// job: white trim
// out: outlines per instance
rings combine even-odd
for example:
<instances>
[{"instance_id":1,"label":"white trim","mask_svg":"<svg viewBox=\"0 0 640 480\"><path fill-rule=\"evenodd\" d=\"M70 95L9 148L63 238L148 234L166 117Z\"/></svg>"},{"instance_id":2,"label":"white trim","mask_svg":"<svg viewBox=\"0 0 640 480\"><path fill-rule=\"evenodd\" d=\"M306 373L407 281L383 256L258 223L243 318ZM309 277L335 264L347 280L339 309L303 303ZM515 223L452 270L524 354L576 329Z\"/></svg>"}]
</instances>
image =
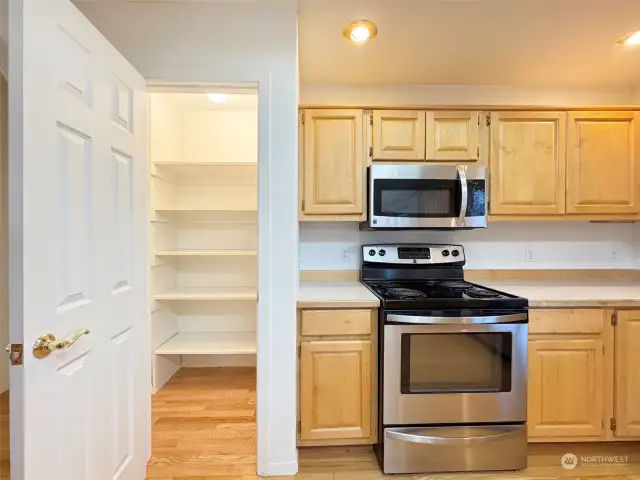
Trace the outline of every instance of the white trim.
<instances>
[{"instance_id":1,"label":"white trim","mask_svg":"<svg viewBox=\"0 0 640 480\"><path fill-rule=\"evenodd\" d=\"M294 462L271 463L269 464L266 471L262 472L258 468L258 476L288 476L295 475L298 470L298 461Z\"/></svg>"}]
</instances>

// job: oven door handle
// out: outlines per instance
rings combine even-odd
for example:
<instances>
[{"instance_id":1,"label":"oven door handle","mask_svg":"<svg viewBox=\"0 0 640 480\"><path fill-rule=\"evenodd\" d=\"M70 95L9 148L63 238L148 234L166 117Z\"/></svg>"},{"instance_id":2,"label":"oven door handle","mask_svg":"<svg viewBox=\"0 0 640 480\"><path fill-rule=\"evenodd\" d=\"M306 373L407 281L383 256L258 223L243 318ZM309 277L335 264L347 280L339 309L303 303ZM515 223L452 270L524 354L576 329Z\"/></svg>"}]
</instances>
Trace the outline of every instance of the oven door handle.
<instances>
[{"instance_id":1,"label":"oven door handle","mask_svg":"<svg viewBox=\"0 0 640 480\"><path fill-rule=\"evenodd\" d=\"M493 434L481 436L463 437L452 437L424 435L417 434L409 432L419 432L424 430L421 428L408 428L401 431L395 430L388 430L384 433L387 439L406 442L423 444L444 445L448 445L455 446L472 444L490 442L507 438L517 435L521 435L521 426L514 428L505 427L504 431Z\"/></svg>"},{"instance_id":2,"label":"oven door handle","mask_svg":"<svg viewBox=\"0 0 640 480\"><path fill-rule=\"evenodd\" d=\"M458 219L458 226L461 227L465 225L466 212L468 203L468 185L466 175L466 166L461 165L457 167L457 173L460 180L461 192L461 198L460 211Z\"/></svg>"},{"instance_id":3,"label":"oven door handle","mask_svg":"<svg viewBox=\"0 0 640 480\"><path fill-rule=\"evenodd\" d=\"M526 321L529 316L525 313L512 314L491 316L453 317L431 316L420 316L406 315L388 314L385 321L392 322L410 324L422 324L429 325L433 324L440 325L457 325L480 324L491 324L512 323Z\"/></svg>"}]
</instances>

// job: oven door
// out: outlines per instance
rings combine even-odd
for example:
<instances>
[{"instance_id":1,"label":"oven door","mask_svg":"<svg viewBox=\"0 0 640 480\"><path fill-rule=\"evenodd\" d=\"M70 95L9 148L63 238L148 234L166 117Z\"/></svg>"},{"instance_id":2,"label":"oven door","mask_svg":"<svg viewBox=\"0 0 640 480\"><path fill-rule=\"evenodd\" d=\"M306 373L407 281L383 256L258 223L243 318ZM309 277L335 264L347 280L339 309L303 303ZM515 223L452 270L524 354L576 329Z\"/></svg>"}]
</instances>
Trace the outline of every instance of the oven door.
<instances>
[{"instance_id":1,"label":"oven door","mask_svg":"<svg viewBox=\"0 0 640 480\"><path fill-rule=\"evenodd\" d=\"M447 228L487 227L486 206L486 168L481 167L428 165L394 165L380 164L369 167L369 227L374 228Z\"/></svg>"},{"instance_id":2,"label":"oven door","mask_svg":"<svg viewBox=\"0 0 640 480\"><path fill-rule=\"evenodd\" d=\"M384 325L383 366L383 425L400 425L502 422L526 422L527 347L528 325L524 323L502 323L498 324L436 325Z\"/></svg>"}]
</instances>

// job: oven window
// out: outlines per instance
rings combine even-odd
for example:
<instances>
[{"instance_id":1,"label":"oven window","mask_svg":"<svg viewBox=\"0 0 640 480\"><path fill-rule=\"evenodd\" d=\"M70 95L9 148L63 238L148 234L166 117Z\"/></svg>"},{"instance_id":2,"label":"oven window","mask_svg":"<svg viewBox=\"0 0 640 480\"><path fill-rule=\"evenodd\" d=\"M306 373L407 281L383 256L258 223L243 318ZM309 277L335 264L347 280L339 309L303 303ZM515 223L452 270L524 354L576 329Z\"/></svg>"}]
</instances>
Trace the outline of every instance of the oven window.
<instances>
[{"instance_id":1,"label":"oven window","mask_svg":"<svg viewBox=\"0 0 640 480\"><path fill-rule=\"evenodd\" d=\"M512 333L456 333L454 334L402 334L401 390L403 394L456 393L484 393L507 392L511 390Z\"/></svg>"}]
</instances>

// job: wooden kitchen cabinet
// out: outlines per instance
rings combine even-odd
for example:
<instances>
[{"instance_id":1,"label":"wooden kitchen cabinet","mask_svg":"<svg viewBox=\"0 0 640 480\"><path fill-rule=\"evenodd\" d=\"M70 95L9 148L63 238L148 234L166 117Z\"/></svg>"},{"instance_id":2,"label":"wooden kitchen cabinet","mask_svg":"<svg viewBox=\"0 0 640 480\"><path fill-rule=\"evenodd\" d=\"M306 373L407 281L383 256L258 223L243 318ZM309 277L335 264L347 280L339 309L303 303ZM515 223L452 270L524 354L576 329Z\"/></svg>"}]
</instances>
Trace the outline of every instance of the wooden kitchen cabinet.
<instances>
[{"instance_id":1,"label":"wooden kitchen cabinet","mask_svg":"<svg viewBox=\"0 0 640 480\"><path fill-rule=\"evenodd\" d=\"M490 196L490 213L496 215L546 215L563 214L565 210L565 164L566 112L522 112L495 112L491 113Z\"/></svg>"},{"instance_id":2,"label":"wooden kitchen cabinet","mask_svg":"<svg viewBox=\"0 0 640 480\"><path fill-rule=\"evenodd\" d=\"M358 109L326 109L312 110L308 109L301 112L300 129L300 193L301 199L299 220L315 220L338 221L342 220L361 221L365 219L365 193L366 163L363 126L363 111Z\"/></svg>"},{"instance_id":3,"label":"wooden kitchen cabinet","mask_svg":"<svg viewBox=\"0 0 640 480\"><path fill-rule=\"evenodd\" d=\"M614 411L615 428L614 439L640 439L640 310L619 310L614 313L617 324L615 328L615 338Z\"/></svg>"},{"instance_id":4,"label":"wooden kitchen cabinet","mask_svg":"<svg viewBox=\"0 0 640 480\"><path fill-rule=\"evenodd\" d=\"M373 160L394 161L420 161L426 159L425 140L426 128L425 130L426 115L425 111L397 110L376 110L372 112L373 132Z\"/></svg>"},{"instance_id":5,"label":"wooden kitchen cabinet","mask_svg":"<svg viewBox=\"0 0 640 480\"><path fill-rule=\"evenodd\" d=\"M479 135L481 119L481 113L477 111L428 111L426 125L426 157L428 161L472 162L478 161L480 156L480 140Z\"/></svg>"},{"instance_id":6,"label":"wooden kitchen cabinet","mask_svg":"<svg viewBox=\"0 0 640 480\"><path fill-rule=\"evenodd\" d=\"M564 310L530 310L530 321L528 403L528 435L530 441L541 442L576 441L591 441L606 440L608 420L605 424L605 402L611 392L607 386L607 369L611 368L612 340L605 309L568 309Z\"/></svg>"},{"instance_id":7,"label":"wooden kitchen cabinet","mask_svg":"<svg viewBox=\"0 0 640 480\"><path fill-rule=\"evenodd\" d=\"M584 214L619 214L640 212L640 114L636 112L586 112L569 112L568 119L567 175L567 213Z\"/></svg>"},{"instance_id":8,"label":"wooden kitchen cabinet","mask_svg":"<svg viewBox=\"0 0 640 480\"><path fill-rule=\"evenodd\" d=\"M321 310L301 310L299 316L299 408L298 445L305 446L372 444L377 440L377 311L368 309L325 309Z\"/></svg>"}]
</instances>

